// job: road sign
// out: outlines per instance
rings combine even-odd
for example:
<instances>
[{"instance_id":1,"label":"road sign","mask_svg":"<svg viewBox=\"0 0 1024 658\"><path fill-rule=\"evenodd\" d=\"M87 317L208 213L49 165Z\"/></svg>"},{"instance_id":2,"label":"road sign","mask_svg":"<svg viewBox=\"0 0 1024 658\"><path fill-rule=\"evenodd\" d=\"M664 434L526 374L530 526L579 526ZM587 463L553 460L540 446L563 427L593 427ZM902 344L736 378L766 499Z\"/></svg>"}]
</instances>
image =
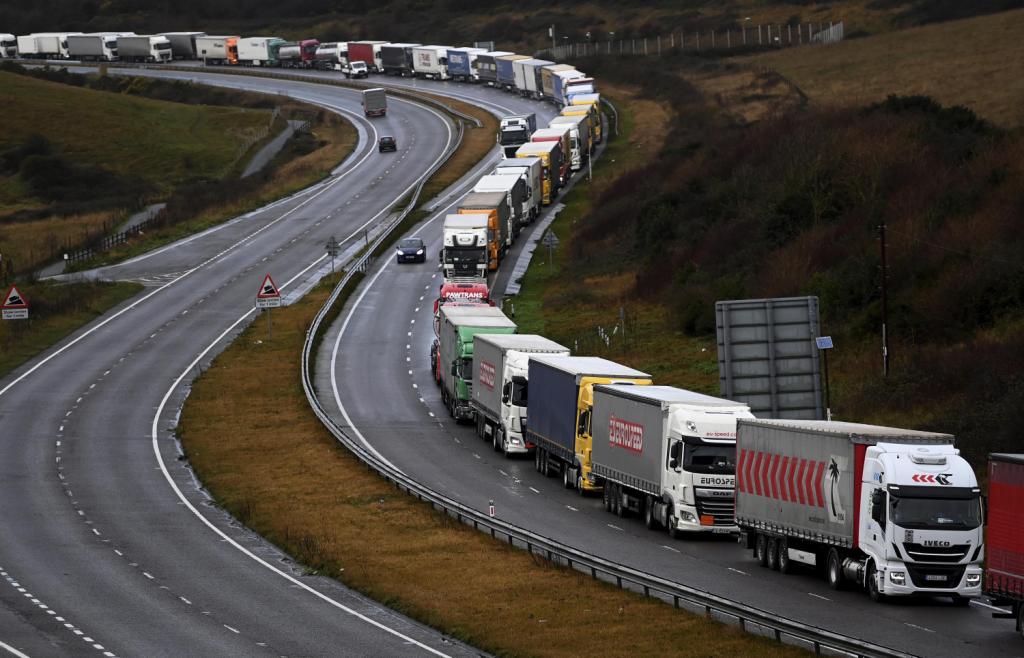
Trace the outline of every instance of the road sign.
<instances>
[{"instance_id":1,"label":"road sign","mask_svg":"<svg viewBox=\"0 0 1024 658\"><path fill-rule=\"evenodd\" d=\"M2 311L2 320L8 320L27 319L29 315L29 305L27 301L21 294L13 284L4 299L3 303L0 307Z\"/></svg>"},{"instance_id":2,"label":"road sign","mask_svg":"<svg viewBox=\"0 0 1024 658\"><path fill-rule=\"evenodd\" d=\"M824 336L822 337L816 337L815 342L817 349L822 350L833 349L833 342L831 336Z\"/></svg>"},{"instance_id":3,"label":"road sign","mask_svg":"<svg viewBox=\"0 0 1024 658\"><path fill-rule=\"evenodd\" d=\"M281 297L279 289L272 279L268 272L265 277L256 298L256 308L276 308L281 306Z\"/></svg>"}]
</instances>

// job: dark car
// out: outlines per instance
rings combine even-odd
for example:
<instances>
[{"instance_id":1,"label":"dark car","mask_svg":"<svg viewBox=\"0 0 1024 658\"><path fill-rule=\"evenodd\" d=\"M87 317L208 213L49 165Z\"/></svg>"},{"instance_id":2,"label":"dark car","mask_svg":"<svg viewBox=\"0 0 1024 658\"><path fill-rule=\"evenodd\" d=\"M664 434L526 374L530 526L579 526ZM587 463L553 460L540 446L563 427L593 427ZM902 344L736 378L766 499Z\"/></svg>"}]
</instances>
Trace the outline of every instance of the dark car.
<instances>
[{"instance_id":1,"label":"dark car","mask_svg":"<svg viewBox=\"0 0 1024 658\"><path fill-rule=\"evenodd\" d=\"M426 261L426 254L425 245L422 239L418 238L408 238L400 241L397 247L397 263L410 262L418 262L422 263Z\"/></svg>"},{"instance_id":2,"label":"dark car","mask_svg":"<svg viewBox=\"0 0 1024 658\"><path fill-rule=\"evenodd\" d=\"M396 139L392 136L383 136L379 138L378 147L379 152L391 151L396 153L397 149L397 144Z\"/></svg>"}]
</instances>

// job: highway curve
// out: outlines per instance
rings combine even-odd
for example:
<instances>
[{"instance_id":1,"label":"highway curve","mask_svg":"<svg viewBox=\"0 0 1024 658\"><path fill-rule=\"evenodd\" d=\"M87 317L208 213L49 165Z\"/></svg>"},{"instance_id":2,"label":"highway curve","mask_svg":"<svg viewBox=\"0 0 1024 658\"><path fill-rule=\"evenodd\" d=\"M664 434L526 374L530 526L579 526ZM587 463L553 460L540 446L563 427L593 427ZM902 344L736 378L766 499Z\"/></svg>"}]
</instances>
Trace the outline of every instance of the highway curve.
<instances>
[{"instance_id":1,"label":"highway curve","mask_svg":"<svg viewBox=\"0 0 1024 658\"><path fill-rule=\"evenodd\" d=\"M1020 656L1020 642L1010 622L990 619L991 610L976 601L969 609L955 608L949 600L918 600L876 605L862 592L832 592L822 580L809 572L786 576L763 569L730 538L671 541L665 533L648 531L637 519L619 519L605 512L599 498L583 498L562 488L560 481L546 479L534 471L532 459L506 460L475 436L473 428L452 423L431 380L428 358L432 334L432 307L441 278L436 259L440 246L441 220L436 216L413 232L429 243L427 264L397 266L391 258L380 262L328 332L317 356L317 391L340 425L352 428L357 437L415 480L483 512L493 499L499 517L529 530L619 563L833 631L917 655L957 657L967 655ZM492 90L459 85L418 83L423 86L497 103L513 110L537 110L539 125L553 112L551 106L529 103Z\"/></svg>"},{"instance_id":2,"label":"highway curve","mask_svg":"<svg viewBox=\"0 0 1024 658\"><path fill-rule=\"evenodd\" d=\"M252 317L253 298L265 273L270 273L287 294L326 268L323 246L329 236L344 238L384 218L386 211L451 145L457 133L451 123L433 109L392 99L388 118L369 121L358 115L358 95L352 91L308 84L205 74L163 74L272 93L282 92L336 109L353 118L360 132L360 147L328 181L269 208L99 273L104 278L140 280L148 289L0 381L0 633L0 654L181 656L186 655L477 655L473 651L321 577L308 576L272 547L212 506L182 459L172 429L190 381ZM377 132L397 135L398 154L377 154L375 146Z\"/></svg>"}]
</instances>

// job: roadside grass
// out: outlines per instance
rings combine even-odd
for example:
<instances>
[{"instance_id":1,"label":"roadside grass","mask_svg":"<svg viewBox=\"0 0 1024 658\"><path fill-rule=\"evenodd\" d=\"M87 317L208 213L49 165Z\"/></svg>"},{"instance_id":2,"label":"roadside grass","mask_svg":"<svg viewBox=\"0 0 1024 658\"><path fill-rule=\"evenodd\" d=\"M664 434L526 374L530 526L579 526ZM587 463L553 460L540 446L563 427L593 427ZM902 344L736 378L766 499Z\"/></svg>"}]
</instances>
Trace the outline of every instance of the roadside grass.
<instances>
[{"instance_id":1,"label":"roadside grass","mask_svg":"<svg viewBox=\"0 0 1024 658\"><path fill-rule=\"evenodd\" d=\"M125 282L110 283L96 282L78 282L63 284L48 282L26 282L17 284L20 291L30 303L30 316L29 320L7 321L0 323L0 378L94 319L138 293L143 287L137 284ZM2 295L8 290L4 286Z\"/></svg>"},{"instance_id":2,"label":"roadside grass","mask_svg":"<svg viewBox=\"0 0 1024 658\"><path fill-rule=\"evenodd\" d=\"M332 113L324 112L320 121L313 124L312 137L319 146L311 152L296 157L285 150L267 166L266 171L272 172L253 193L207 207L192 219L149 231L124 244L77 265L75 269L86 269L116 263L220 224L227 220L258 208L303 189L323 179L351 153L357 143L357 132L348 121Z\"/></svg>"},{"instance_id":3,"label":"roadside grass","mask_svg":"<svg viewBox=\"0 0 1024 658\"><path fill-rule=\"evenodd\" d=\"M6 109L0 141L0 151L14 146L32 134L41 134L54 146L61 157L88 170L100 169L130 180L142 180L153 194L167 193L180 183L193 178L221 178L234 163L239 146L269 123L269 111L222 107L192 106L82 88L0 71L0 101ZM21 202L46 206L49 200L24 197L27 190L9 182L10 176L2 176L5 204L0 206L0 215L7 214ZM12 198L12 190L21 194Z\"/></svg>"},{"instance_id":4,"label":"roadside grass","mask_svg":"<svg viewBox=\"0 0 1024 658\"><path fill-rule=\"evenodd\" d=\"M888 33L815 49L811 57L807 49L787 49L755 55L737 60L777 70L801 88L814 104L857 107L883 100L890 94L931 96L944 105L965 105L983 117L1005 127L1015 127L1024 123L1024 77L1020 73L1024 61L1018 36L1024 28L1024 9Z\"/></svg>"},{"instance_id":5,"label":"roadside grass","mask_svg":"<svg viewBox=\"0 0 1024 658\"><path fill-rule=\"evenodd\" d=\"M748 636L738 630L620 590L509 547L465 526L387 485L340 446L311 413L301 387L298 358L308 325L328 295L332 282L328 280L295 305L275 311L273 341L264 339L262 323L254 322L211 366L194 385L178 425L183 447L198 476L223 508L314 571L334 578L402 612L484 650L505 656L607 655L616 656L804 655L802 651Z\"/></svg>"},{"instance_id":6,"label":"roadside grass","mask_svg":"<svg viewBox=\"0 0 1024 658\"><path fill-rule=\"evenodd\" d=\"M499 124L498 119L491 113L465 102L431 94L424 94L448 105L459 112L472 116L481 121L483 127L479 128L465 122L462 144L458 151L453 155L425 185L420 198L421 203L431 199L455 182L487 155L495 146L495 140Z\"/></svg>"},{"instance_id":7,"label":"roadside grass","mask_svg":"<svg viewBox=\"0 0 1024 658\"><path fill-rule=\"evenodd\" d=\"M86 243L105 234L110 228L126 218L126 212L114 210L61 216L53 216L43 219L20 222L4 222L0 231L0 250L5 260L11 260L13 271L22 272L33 271L51 262L61 246L69 244Z\"/></svg>"}]
</instances>

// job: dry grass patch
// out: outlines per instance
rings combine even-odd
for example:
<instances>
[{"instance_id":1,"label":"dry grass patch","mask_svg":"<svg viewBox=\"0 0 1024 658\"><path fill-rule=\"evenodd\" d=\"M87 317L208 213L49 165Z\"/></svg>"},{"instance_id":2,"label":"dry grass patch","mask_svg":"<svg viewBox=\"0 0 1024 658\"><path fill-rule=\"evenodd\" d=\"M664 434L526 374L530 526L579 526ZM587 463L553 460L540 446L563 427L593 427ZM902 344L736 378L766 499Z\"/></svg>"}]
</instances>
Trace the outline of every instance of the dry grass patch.
<instances>
[{"instance_id":1,"label":"dry grass patch","mask_svg":"<svg viewBox=\"0 0 1024 658\"><path fill-rule=\"evenodd\" d=\"M1024 28L1024 9L958 21L937 24L865 38L845 41L834 46L790 49L744 58L749 62L774 69L787 76L806 93L813 102L825 105L860 106L883 99L890 94L908 95L919 94L931 96L944 105L965 105L984 117L1004 126L1019 126L1024 120L1024 52L1019 43L1019 35Z\"/></svg>"},{"instance_id":2,"label":"dry grass patch","mask_svg":"<svg viewBox=\"0 0 1024 658\"><path fill-rule=\"evenodd\" d=\"M205 485L211 490L221 505L304 564L480 648L503 655L554 656L581 655L624 656L797 655L803 652L750 637L742 632L599 583L573 571L555 567L458 524L427 505L399 493L360 464L327 433L308 408L301 386L298 358L307 325L330 291L323 285L294 306L275 312L273 341L265 340L263 322L256 322L220 356L195 385L185 407L179 429L185 451Z\"/></svg>"},{"instance_id":3,"label":"dry grass patch","mask_svg":"<svg viewBox=\"0 0 1024 658\"><path fill-rule=\"evenodd\" d=\"M0 232L0 251L6 259L12 260L14 271L31 271L41 267L59 256L58 251L62 246L70 244L82 244L102 235L125 216L124 212L107 211L67 216L55 216L40 220L3 223Z\"/></svg>"}]
</instances>

